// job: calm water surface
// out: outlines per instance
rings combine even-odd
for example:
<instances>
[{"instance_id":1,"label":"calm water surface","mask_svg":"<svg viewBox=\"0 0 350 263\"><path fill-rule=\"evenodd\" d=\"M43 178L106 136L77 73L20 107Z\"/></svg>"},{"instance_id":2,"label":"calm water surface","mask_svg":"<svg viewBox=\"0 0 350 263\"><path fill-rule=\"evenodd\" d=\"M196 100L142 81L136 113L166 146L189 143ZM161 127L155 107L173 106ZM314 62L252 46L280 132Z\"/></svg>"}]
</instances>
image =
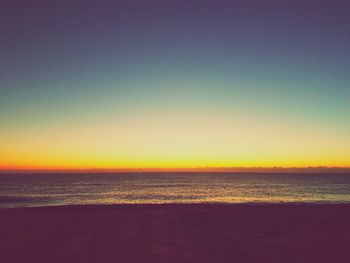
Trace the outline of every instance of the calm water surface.
<instances>
[{"instance_id":1,"label":"calm water surface","mask_svg":"<svg viewBox=\"0 0 350 263\"><path fill-rule=\"evenodd\" d=\"M158 173L110 174L97 173L95 174L0 174L0 207L14 207L60 205L85 204L157 203L269 203L292 202L337 203L350 203L350 175L342 174L244 174L222 173Z\"/></svg>"}]
</instances>

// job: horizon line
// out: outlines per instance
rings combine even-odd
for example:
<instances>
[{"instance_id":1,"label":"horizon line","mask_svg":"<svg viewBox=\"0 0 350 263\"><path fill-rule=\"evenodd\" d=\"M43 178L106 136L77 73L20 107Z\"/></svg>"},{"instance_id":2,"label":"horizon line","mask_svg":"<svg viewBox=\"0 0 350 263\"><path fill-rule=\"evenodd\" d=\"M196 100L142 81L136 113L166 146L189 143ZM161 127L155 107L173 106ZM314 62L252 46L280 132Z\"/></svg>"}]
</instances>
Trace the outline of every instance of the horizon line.
<instances>
[{"instance_id":1,"label":"horizon line","mask_svg":"<svg viewBox=\"0 0 350 263\"><path fill-rule=\"evenodd\" d=\"M236 172L238 173L253 172L257 173L262 172L292 172L302 172L307 173L318 172L316 173L323 172L325 173L330 172L343 172L350 173L350 166L345 167L329 166L321 166L285 167L281 166L261 167L211 167L197 167L187 168L183 167L177 168L159 168L155 167L151 168L0 168L0 173L9 172L7 173L26 172L53 172L51 173L60 172L82 172L80 173L99 172L131 173L146 172L212 172Z\"/></svg>"}]
</instances>

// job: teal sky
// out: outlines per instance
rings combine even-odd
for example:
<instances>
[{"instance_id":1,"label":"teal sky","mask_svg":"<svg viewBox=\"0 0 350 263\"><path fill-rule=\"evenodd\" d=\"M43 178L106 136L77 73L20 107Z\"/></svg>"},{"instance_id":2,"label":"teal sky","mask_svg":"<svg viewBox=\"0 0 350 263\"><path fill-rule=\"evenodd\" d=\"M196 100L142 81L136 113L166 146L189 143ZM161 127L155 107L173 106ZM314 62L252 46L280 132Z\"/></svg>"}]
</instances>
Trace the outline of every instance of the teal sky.
<instances>
[{"instance_id":1,"label":"teal sky","mask_svg":"<svg viewBox=\"0 0 350 263\"><path fill-rule=\"evenodd\" d=\"M269 127L270 135L265 139L273 143L274 133L278 134L282 126L300 134L313 133L316 140L303 142L311 148L325 143L325 147L316 147L314 153L320 150L328 151L327 156L311 155L307 159L317 164L350 166L350 151L345 147L350 146L350 20L350 5L345 1L263 1L186 1L150 1L146 4L140 1L63 1L55 4L39 1L29 5L19 1L6 1L1 4L1 27L0 96L0 146L11 147L11 143L20 137L24 144L12 146L20 152L31 152L26 144L35 133L39 149L48 129L55 127L64 130L73 127L88 131L97 122L109 129L111 125L125 127L130 123L144 121L162 126L162 121L174 119L173 123L186 129L188 115L200 119L206 116L211 120L223 119L221 130L226 132L237 119L252 123L257 130ZM287 160L290 155L295 157L300 150L291 149L282 163L294 163ZM217 152L217 156L227 155L227 151L223 145ZM10 160L25 156L12 150ZM18 163L9 161L0 165L12 167ZM239 156L238 152L232 159L232 166ZM148 127L139 124L140 132ZM198 159L195 151L189 158ZM116 164L123 154L115 156ZM334 156L329 157L329 150L334 150ZM243 132L244 128L237 126L237 130ZM206 165L207 159L198 164ZM291 141L301 139L290 137ZM287 135L282 142L288 141Z\"/></svg>"}]
</instances>

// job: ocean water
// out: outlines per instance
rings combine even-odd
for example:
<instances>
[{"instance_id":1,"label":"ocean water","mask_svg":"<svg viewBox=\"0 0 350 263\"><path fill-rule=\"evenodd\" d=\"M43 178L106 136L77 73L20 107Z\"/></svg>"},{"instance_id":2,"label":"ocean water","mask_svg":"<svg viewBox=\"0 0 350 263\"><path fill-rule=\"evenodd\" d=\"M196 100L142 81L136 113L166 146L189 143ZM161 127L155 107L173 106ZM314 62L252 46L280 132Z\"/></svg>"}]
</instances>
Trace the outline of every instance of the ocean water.
<instances>
[{"instance_id":1,"label":"ocean water","mask_svg":"<svg viewBox=\"0 0 350 263\"><path fill-rule=\"evenodd\" d=\"M350 203L350 175L344 174L246 174L224 173L129 173L61 174L44 174L0 174L0 207L18 207L41 206L86 204L115 204L170 203L296 203Z\"/></svg>"}]
</instances>

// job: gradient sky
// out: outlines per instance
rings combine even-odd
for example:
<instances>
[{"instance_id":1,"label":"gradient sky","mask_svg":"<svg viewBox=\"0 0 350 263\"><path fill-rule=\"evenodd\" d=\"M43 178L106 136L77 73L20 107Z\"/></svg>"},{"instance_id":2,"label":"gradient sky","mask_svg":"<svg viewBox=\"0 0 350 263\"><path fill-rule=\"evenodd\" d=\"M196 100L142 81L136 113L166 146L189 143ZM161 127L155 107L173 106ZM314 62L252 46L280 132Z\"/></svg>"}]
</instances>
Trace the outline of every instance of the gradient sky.
<instances>
[{"instance_id":1,"label":"gradient sky","mask_svg":"<svg viewBox=\"0 0 350 263\"><path fill-rule=\"evenodd\" d=\"M350 5L348 1L328 0L307 1L217 0L188 0L60 1L30 1L4 0L0 5L0 169L52 168L117 168L269 166L350 166Z\"/></svg>"}]
</instances>

